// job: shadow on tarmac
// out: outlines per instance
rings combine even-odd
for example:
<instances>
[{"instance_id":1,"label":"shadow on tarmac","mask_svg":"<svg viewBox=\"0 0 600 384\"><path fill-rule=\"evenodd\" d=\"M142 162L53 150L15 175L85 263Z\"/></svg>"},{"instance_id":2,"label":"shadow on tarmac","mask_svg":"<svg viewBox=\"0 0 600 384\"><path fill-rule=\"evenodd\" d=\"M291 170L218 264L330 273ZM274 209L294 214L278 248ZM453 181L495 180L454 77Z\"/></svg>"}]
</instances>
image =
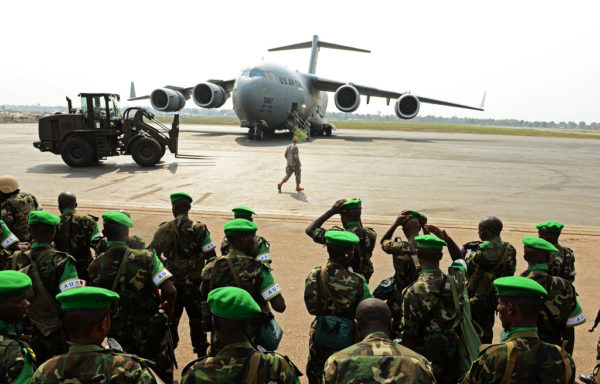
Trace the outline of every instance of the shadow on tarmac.
<instances>
[{"instance_id":1,"label":"shadow on tarmac","mask_svg":"<svg viewBox=\"0 0 600 384\"><path fill-rule=\"evenodd\" d=\"M281 192L282 194L286 194L296 200L307 203L308 201L307 197L304 193L303 191L299 191L295 193L293 192Z\"/></svg>"}]
</instances>

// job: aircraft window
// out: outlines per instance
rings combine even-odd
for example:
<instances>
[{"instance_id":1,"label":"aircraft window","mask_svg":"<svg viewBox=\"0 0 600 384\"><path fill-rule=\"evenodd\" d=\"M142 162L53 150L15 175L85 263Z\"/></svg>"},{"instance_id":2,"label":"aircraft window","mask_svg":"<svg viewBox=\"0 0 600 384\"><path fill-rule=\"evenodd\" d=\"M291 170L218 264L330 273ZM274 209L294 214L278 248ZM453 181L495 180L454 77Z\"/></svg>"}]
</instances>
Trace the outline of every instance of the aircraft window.
<instances>
[{"instance_id":1,"label":"aircraft window","mask_svg":"<svg viewBox=\"0 0 600 384\"><path fill-rule=\"evenodd\" d=\"M241 75L242 76L246 76L247 78L250 74L250 71L251 70L247 69L243 71Z\"/></svg>"},{"instance_id":2,"label":"aircraft window","mask_svg":"<svg viewBox=\"0 0 600 384\"><path fill-rule=\"evenodd\" d=\"M255 69L254 69L250 72L250 76L251 78L256 77L264 77L264 73L262 71Z\"/></svg>"},{"instance_id":3,"label":"aircraft window","mask_svg":"<svg viewBox=\"0 0 600 384\"><path fill-rule=\"evenodd\" d=\"M275 74L272 72L268 72L269 78L272 80L270 81L277 82L277 80Z\"/></svg>"}]
</instances>

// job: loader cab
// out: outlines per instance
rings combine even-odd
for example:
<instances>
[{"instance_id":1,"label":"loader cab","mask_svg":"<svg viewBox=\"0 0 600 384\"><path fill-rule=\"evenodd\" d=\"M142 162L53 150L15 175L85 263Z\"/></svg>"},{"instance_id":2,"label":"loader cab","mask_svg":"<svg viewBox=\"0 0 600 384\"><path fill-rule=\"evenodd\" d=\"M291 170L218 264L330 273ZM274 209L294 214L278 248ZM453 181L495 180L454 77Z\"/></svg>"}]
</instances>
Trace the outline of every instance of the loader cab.
<instances>
[{"instance_id":1,"label":"loader cab","mask_svg":"<svg viewBox=\"0 0 600 384\"><path fill-rule=\"evenodd\" d=\"M85 129L109 129L120 130L122 127L122 116L119 104L120 99L118 95L110 94L101 94L83 93L79 95L81 99L81 110Z\"/></svg>"}]
</instances>

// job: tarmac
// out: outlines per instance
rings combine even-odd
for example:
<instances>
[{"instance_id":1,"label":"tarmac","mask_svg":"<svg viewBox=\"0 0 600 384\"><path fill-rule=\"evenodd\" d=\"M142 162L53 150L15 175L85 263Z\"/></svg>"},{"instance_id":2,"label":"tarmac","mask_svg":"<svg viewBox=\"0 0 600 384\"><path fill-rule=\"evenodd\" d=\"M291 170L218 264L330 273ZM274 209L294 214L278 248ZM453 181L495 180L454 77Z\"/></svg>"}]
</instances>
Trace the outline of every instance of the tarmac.
<instances>
[{"instance_id":1,"label":"tarmac","mask_svg":"<svg viewBox=\"0 0 600 384\"><path fill-rule=\"evenodd\" d=\"M299 144L305 192L295 193L293 178L285 184L282 193L278 193L276 184L284 175L284 150L291 140L291 134L278 134L261 142L248 141L243 130L237 127L182 125L180 153L203 156L199 159L181 159L167 153L160 164L153 168L138 167L129 156L114 157L88 168L70 168L56 155L40 152L30 144L37 139L37 125L1 124L2 144L0 154L1 174L11 174L17 177L24 191L32 192L50 212L57 213L56 196L65 189L77 194L80 211L100 216L104 211L124 208L129 210L135 223L133 231L149 243L159 223L172 219L168 194L183 190L195 198L190 218L206 222L217 245L223 237L223 226L232 216L230 208L243 203L255 210L259 233L270 241L274 276L283 289L287 311L275 316L285 332L278 352L288 355L303 372L308 352L308 331L313 318L306 310L303 300L304 280L311 269L326 262L326 251L303 233L307 225L340 198L360 197L363 201L363 223L378 230L378 241L402 209L417 209L426 214L430 222L446 229L459 245L477 238L477 221L484 216L495 215L504 221L503 239L512 243L517 248L517 274L526 269L520 238L526 235L536 235L535 224L549 219L566 223L560 243L574 249L578 274L575 285L588 322L576 328L575 359L578 373L590 373L594 366L597 335L587 333L595 316L600 298L597 282L600 269L595 257L600 236L600 209L599 184L600 144L599 140L405 132L338 130L331 138L319 137L312 142ZM375 272L369 284L372 292L381 280L393 274L392 258L376 246L373 256ZM180 325L181 342L176 352L180 369L195 358L188 338L189 329L185 315ZM325 226L340 225L339 218L334 216ZM500 325L496 320L494 342L498 341ZM450 261L446 254L441 262L445 269ZM399 229L394 236L404 236Z\"/></svg>"}]
</instances>

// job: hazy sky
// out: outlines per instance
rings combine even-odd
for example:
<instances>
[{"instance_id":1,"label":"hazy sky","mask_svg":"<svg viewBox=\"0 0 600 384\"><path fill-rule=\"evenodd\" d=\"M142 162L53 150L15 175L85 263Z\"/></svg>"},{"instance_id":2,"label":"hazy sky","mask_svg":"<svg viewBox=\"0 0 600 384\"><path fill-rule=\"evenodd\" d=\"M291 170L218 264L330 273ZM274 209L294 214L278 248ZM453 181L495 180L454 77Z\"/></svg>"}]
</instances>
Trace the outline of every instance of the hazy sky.
<instances>
[{"instance_id":1,"label":"hazy sky","mask_svg":"<svg viewBox=\"0 0 600 384\"><path fill-rule=\"evenodd\" d=\"M263 60L276 62L303 72L308 70L309 50L267 53L268 48L311 40L315 33L324 41L370 49L370 54L321 49L316 74L328 78L397 91L410 90L413 94L477 106L487 89L486 112L481 112L427 105L422 105L420 114L449 116L557 121L600 121L600 43L599 5L597 1L347 1L129 1L46 1L29 1L4 1L1 6L0 104L24 104L63 105L65 95L75 98L78 92L114 92L128 98L130 81L135 81L138 95L149 93L155 88L168 84L191 86L211 78L233 79L245 68ZM368 107L364 98L358 112L393 114L393 109L381 99L372 99ZM329 110L336 110L330 96ZM197 108L191 99L186 106ZM231 108L230 100L223 108Z\"/></svg>"}]
</instances>

